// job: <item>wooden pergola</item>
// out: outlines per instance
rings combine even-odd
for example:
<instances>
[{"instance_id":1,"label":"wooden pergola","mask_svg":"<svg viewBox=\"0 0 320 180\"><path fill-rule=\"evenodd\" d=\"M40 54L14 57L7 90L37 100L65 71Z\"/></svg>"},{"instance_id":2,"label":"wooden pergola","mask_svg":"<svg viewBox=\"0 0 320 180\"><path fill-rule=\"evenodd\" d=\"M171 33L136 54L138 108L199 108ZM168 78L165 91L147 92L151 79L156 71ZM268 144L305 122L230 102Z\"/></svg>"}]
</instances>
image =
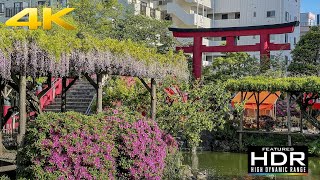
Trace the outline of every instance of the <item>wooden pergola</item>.
<instances>
[{"instance_id":1,"label":"wooden pergola","mask_svg":"<svg viewBox=\"0 0 320 180\"><path fill-rule=\"evenodd\" d=\"M46 37L50 38L53 35L47 35L43 31L40 37L35 31L20 30L17 32L25 34L23 40L19 34L17 39L15 32L7 29L0 29L0 33L6 34L7 39L0 39L0 40L12 42L8 48L0 48L0 91L4 91L8 86L19 93L19 100L18 104L19 110L19 127L18 144L22 144L26 132L27 116L41 114L43 106L53 99L47 93L52 93L52 89L56 82L51 82L55 79L61 81L61 112L66 112L66 106L67 92L81 76L84 76L96 90L97 113L102 112L102 105L103 85L102 80L104 75L112 75L138 77L149 91L151 96L151 118L156 119L156 89L157 81L165 78L169 76L173 76L180 79L188 79L188 67L183 53L176 54L170 51L168 54L158 54L153 48L147 48L142 45L127 41L105 40L93 39L91 43L98 43L100 49L93 44L89 49L87 44L88 40L75 38L74 42L67 42L77 44L71 49L68 44L63 46L69 48L60 52L58 56L47 51L45 47L38 42L35 36L39 36L39 41ZM36 77L46 77L48 86L40 92L35 93L36 81ZM151 86L150 88L144 80L150 79ZM32 83L27 84L27 78L32 78ZM4 150L3 145L0 143L0 153ZM27 106L31 109L32 113L27 112ZM141 55L136 53L140 51L144 53ZM2 136L0 133L0 141L2 143ZM83 47L78 46L84 43ZM7 96L9 93L2 93ZM46 94L49 97L43 98Z\"/></svg>"},{"instance_id":2,"label":"wooden pergola","mask_svg":"<svg viewBox=\"0 0 320 180\"><path fill-rule=\"evenodd\" d=\"M259 77L248 77L240 79L234 80L229 80L227 83L227 87L230 91L241 92L241 104L245 99L245 92L253 92L253 94L258 94L263 91L267 91L271 94L278 92L285 93L286 97L288 132L271 132L258 130L254 131L249 131L243 130L243 119L244 115L243 112L240 116L239 131L238 129L239 137L239 143L241 150L243 146L242 143L243 133L260 134L278 134L287 135L288 139L288 146L292 146L292 141L291 137L295 134L299 134L303 133L301 127L300 132L292 132L292 126L290 109L290 105L293 99L298 103L301 109L301 117L300 122L302 125L303 118L307 113L308 108L312 107L315 100L319 98L318 94L320 93L320 77L315 77L312 76L308 77L291 77L281 78ZM308 117L307 121L308 120L311 124L319 129L320 127L320 122L312 118ZM259 105L261 104L261 100L255 98L257 101L257 127L259 127ZM310 96L306 96L307 93Z\"/></svg>"}]
</instances>

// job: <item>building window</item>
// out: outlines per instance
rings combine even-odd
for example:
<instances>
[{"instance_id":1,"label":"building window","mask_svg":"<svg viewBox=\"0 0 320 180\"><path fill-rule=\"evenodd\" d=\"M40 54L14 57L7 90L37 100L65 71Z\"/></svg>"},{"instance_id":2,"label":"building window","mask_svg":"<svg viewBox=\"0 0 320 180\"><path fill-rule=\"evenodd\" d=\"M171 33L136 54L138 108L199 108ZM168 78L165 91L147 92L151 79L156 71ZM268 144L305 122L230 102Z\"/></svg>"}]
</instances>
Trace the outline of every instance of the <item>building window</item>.
<instances>
[{"instance_id":1,"label":"building window","mask_svg":"<svg viewBox=\"0 0 320 180\"><path fill-rule=\"evenodd\" d=\"M273 60L275 59L275 55L270 55L270 59Z\"/></svg>"},{"instance_id":2,"label":"building window","mask_svg":"<svg viewBox=\"0 0 320 180\"><path fill-rule=\"evenodd\" d=\"M211 56L206 56L206 61L211 62L212 62L213 57Z\"/></svg>"},{"instance_id":3,"label":"building window","mask_svg":"<svg viewBox=\"0 0 320 180\"><path fill-rule=\"evenodd\" d=\"M4 3L0 3L0 13L4 13L5 9Z\"/></svg>"},{"instance_id":4,"label":"building window","mask_svg":"<svg viewBox=\"0 0 320 180\"><path fill-rule=\"evenodd\" d=\"M68 6L67 5L67 0L60 0L60 4L64 7Z\"/></svg>"},{"instance_id":5,"label":"building window","mask_svg":"<svg viewBox=\"0 0 320 180\"><path fill-rule=\"evenodd\" d=\"M221 37L221 41L226 41L226 37Z\"/></svg>"},{"instance_id":6,"label":"building window","mask_svg":"<svg viewBox=\"0 0 320 180\"><path fill-rule=\"evenodd\" d=\"M45 6L46 5L46 1L38 1L38 6Z\"/></svg>"},{"instance_id":7,"label":"building window","mask_svg":"<svg viewBox=\"0 0 320 180\"><path fill-rule=\"evenodd\" d=\"M270 18L274 18L275 16L275 11L267 11L267 17Z\"/></svg>"},{"instance_id":8,"label":"building window","mask_svg":"<svg viewBox=\"0 0 320 180\"><path fill-rule=\"evenodd\" d=\"M240 12L236 12L238 13L235 13L235 19L240 19Z\"/></svg>"},{"instance_id":9,"label":"building window","mask_svg":"<svg viewBox=\"0 0 320 180\"><path fill-rule=\"evenodd\" d=\"M289 12L285 12L285 19L288 23L289 21Z\"/></svg>"},{"instance_id":10,"label":"building window","mask_svg":"<svg viewBox=\"0 0 320 180\"><path fill-rule=\"evenodd\" d=\"M289 40L288 35L288 34L285 34L285 43L288 43L288 38Z\"/></svg>"},{"instance_id":11,"label":"building window","mask_svg":"<svg viewBox=\"0 0 320 180\"><path fill-rule=\"evenodd\" d=\"M222 14L222 19L228 19L228 14Z\"/></svg>"},{"instance_id":12,"label":"building window","mask_svg":"<svg viewBox=\"0 0 320 180\"><path fill-rule=\"evenodd\" d=\"M298 44L297 43L296 37L294 37L294 45Z\"/></svg>"},{"instance_id":13,"label":"building window","mask_svg":"<svg viewBox=\"0 0 320 180\"><path fill-rule=\"evenodd\" d=\"M145 7L147 7L149 5L145 2L141 1L141 5Z\"/></svg>"},{"instance_id":14,"label":"building window","mask_svg":"<svg viewBox=\"0 0 320 180\"><path fill-rule=\"evenodd\" d=\"M253 17L256 17L257 13L255 11L253 14Z\"/></svg>"},{"instance_id":15,"label":"building window","mask_svg":"<svg viewBox=\"0 0 320 180\"><path fill-rule=\"evenodd\" d=\"M254 34L253 39L256 39L256 36Z\"/></svg>"}]
</instances>

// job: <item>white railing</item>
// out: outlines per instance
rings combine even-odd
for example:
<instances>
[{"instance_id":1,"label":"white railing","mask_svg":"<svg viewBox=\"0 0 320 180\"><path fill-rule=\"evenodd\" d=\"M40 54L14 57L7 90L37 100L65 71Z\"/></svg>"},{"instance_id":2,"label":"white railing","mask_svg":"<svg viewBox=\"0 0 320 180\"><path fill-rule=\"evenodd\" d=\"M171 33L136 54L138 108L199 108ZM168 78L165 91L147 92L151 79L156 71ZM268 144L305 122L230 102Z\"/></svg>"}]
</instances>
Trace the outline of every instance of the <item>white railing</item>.
<instances>
[{"instance_id":1,"label":"white railing","mask_svg":"<svg viewBox=\"0 0 320 180\"><path fill-rule=\"evenodd\" d=\"M197 4L205 6L209 8L212 8L212 4L211 0L184 0L189 3Z\"/></svg>"},{"instance_id":2,"label":"white railing","mask_svg":"<svg viewBox=\"0 0 320 180\"><path fill-rule=\"evenodd\" d=\"M211 19L203 16L202 15L194 14L195 13L185 11L182 7L175 3L171 2L172 3L167 3L167 13L169 14L173 14L183 22L188 25L193 25L201 27L211 27Z\"/></svg>"},{"instance_id":3,"label":"white railing","mask_svg":"<svg viewBox=\"0 0 320 180\"><path fill-rule=\"evenodd\" d=\"M12 120L11 123L8 123L3 126L2 131L4 135L12 135L16 132L14 131L19 127L16 127L17 118L16 120L16 118L19 113L17 112L15 113L13 113L13 115L11 117Z\"/></svg>"}]
</instances>

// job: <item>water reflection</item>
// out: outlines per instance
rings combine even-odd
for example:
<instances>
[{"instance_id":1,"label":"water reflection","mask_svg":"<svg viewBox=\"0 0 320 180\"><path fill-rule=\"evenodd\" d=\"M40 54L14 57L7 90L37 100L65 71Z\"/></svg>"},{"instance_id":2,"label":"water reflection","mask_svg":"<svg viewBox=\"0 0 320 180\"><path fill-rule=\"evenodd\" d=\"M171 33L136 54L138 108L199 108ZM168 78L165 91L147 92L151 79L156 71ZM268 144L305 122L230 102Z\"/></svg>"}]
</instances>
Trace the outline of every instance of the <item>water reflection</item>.
<instances>
[{"instance_id":1,"label":"water reflection","mask_svg":"<svg viewBox=\"0 0 320 180\"><path fill-rule=\"evenodd\" d=\"M208 180L209 179L266 179L289 180L320 180L320 158L309 158L309 176L288 176L266 177L252 177L247 175L247 154L230 153L210 152L201 152L196 155L193 155L189 153L184 153L184 164L188 165L195 171L206 171L209 176Z\"/></svg>"}]
</instances>

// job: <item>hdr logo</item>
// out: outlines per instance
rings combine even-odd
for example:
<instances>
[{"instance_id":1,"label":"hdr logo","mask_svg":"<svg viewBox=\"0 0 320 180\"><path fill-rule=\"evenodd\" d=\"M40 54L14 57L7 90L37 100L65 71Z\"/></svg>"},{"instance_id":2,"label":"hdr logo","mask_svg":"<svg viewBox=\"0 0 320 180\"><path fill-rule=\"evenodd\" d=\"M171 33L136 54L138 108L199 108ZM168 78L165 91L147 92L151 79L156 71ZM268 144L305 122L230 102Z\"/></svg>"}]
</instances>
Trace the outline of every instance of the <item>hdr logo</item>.
<instances>
[{"instance_id":1,"label":"hdr logo","mask_svg":"<svg viewBox=\"0 0 320 180\"><path fill-rule=\"evenodd\" d=\"M306 146L288 147L255 147L251 146L253 147L248 147L248 173L252 175L267 175L271 174L282 175L308 175L308 149Z\"/></svg>"},{"instance_id":2,"label":"hdr logo","mask_svg":"<svg viewBox=\"0 0 320 180\"><path fill-rule=\"evenodd\" d=\"M36 8L26 8L11 18L7 21L6 22L6 26L17 27L29 27L30 30L35 30L39 28L37 27L43 26L43 30L48 30L52 29L52 22L53 22L62 27L68 30L73 30L76 28L66 22L62 19L61 18L65 15L73 11L75 9L73 8L66 8L54 14L52 14L52 9L50 8L43 8L43 22L38 22L38 9ZM29 21L23 22L25 21L20 21L18 20L28 15L29 19Z\"/></svg>"}]
</instances>

